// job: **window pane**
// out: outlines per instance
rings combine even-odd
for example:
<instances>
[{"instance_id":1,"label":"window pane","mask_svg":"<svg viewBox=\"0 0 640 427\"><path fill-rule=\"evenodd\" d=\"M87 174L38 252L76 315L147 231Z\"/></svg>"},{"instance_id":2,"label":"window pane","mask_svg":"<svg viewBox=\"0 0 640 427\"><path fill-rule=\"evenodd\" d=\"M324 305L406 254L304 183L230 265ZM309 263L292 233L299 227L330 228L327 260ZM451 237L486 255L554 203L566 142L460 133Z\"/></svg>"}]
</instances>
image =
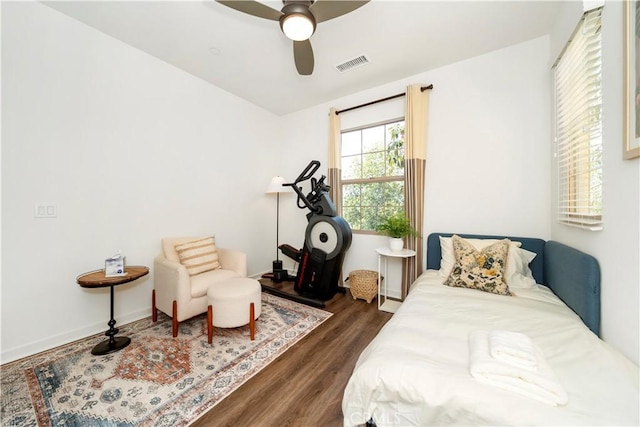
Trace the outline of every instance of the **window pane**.
<instances>
[{"instance_id":1,"label":"window pane","mask_svg":"<svg viewBox=\"0 0 640 427\"><path fill-rule=\"evenodd\" d=\"M363 153L368 153L376 151L383 151L385 148L385 126L378 126L362 130Z\"/></svg>"},{"instance_id":2,"label":"window pane","mask_svg":"<svg viewBox=\"0 0 640 427\"><path fill-rule=\"evenodd\" d=\"M343 186L343 207L352 206L360 206L361 202L361 185L357 184L347 185Z\"/></svg>"},{"instance_id":3,"label":"window pane","mask_svg":"<svg viewBox=\"0 0 640 427\"><path fill-rule=\"evenodd\" d=\"M341 144L342 156L348 156L362 153L361 152L361 131L354 131L341 134Z\"/></svg>"},{"instance_id":4,"label":"window pane","mask_svg":"<svg viewBox=\"0 0 640 427\"><path fill-rule=\"evenodd\" d=\"M376 153L364 154L362 157L362 172L363 178L369 178L380 177L385 176L385 159L384 152L374 152Z\"/></svg>"},{"instance_id":5,"label":"window pane","mask_svg":"<svg viewBox=\"0 0 640 427\"><path fill-rule=\"evenodd\" d=\"M378 207L366 206L362 208L361 225L363 230L375 230L379 218Z\"/></svg>"},{"instance_id":6,"label":"window pane","mask_svg":"<svg viewBox=\"0 0 640 427\"><path fill-rule=\"evenodd\" d=\"M383 206L387 208L392 208L395 212L399 208L404 208L404 181L394 181L392 182L388 182L383 184L381 189L383 194Z\"/></svg>"},{"instance_id":7,"label":"window pane","mask_svg":"<svg viewBox=\"0 0 640 427\"><path fill-rule=\"evenodd\" d=\"M383 205L384 198L384 194L381 190L381 183L370 183L362 185L362 205L371 207L372 206L379 206Z\"/></svg>"},{"instance_id":8,"label":"window pane","mask_svg":"<svg viewBox=\"0 0 640 427\"><path fill-rule=\"evenodd\" d=\"M386 147L387 151L387 176L399 176L404 174L404 137L405 131L404 122L386 125L386 131L387 143Z\"/></svg>"},{"instance_id":9,"label":"window pane","mask_svg":"<svg viewBox=\"0 0 640 427\"><path fill-rule=\"evenodd\" d=\"M341 176L343 180L353 179L357 179L362 177L361 162L361 156L356 156L342 157L342 169Z\"/></svg>"},{"instance_id":10,"label":"window pane","mask_svg":"<svg viewBox=\"0 0 640 427\"><path fill-rule=\"evenodd\" d=\"M405 153L404 146L396 150L388 152L386 163L386 172L387 176L404 176L404 157Z\"/></svg>"},{"instance_id":11,"label":"window pane","mask_svg":"<svg viewBox=\"0 0 640 427\"><path fill-rule=\"evenodd\" d=\"M399 214L404 215L404 208L402 207L384 207L379 210L379 213L380 217L385 217Z\"/></svg>"},{"instance_id":12,"label":"window pane","mask_svg":"<svg viewBox=\"0 0 640 427\"><path fill-rule=\"evenodd\" d=\"M343 217L349 224L352 229L362 229L361 212L361 208L358 206L344 206L343 209Z\"/></svg>"}]
</instances>

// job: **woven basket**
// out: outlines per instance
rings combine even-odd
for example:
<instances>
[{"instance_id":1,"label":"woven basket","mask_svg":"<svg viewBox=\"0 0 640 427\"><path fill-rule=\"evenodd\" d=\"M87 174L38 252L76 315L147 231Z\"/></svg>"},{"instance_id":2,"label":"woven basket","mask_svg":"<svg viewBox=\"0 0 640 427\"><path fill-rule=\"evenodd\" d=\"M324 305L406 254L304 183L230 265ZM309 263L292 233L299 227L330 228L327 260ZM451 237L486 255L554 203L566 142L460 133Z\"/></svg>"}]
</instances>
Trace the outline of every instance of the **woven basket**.
<instances>
[{"instance_id":1,"label":"woven basket","mask_svg":"<svg viewBox=\"0 0 640 427\"><path fill-rule=\"evenodd\" d=\"M378 287L377 283L378 275L377 271L365 270L355 270L350 273L348 279L350 286L350 291L354 300L358 298L366 300L368 304L374 299L378 292Z\"/></svg>"}]
</instances>

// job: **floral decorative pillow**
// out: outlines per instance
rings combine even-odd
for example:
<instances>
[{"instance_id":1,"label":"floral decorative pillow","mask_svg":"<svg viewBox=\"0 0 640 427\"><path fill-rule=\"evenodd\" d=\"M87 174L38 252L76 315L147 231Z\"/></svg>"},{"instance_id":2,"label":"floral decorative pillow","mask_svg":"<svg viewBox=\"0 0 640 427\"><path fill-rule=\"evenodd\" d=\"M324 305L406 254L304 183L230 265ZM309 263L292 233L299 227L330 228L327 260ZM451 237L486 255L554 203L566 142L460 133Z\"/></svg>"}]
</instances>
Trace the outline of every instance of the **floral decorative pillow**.
<instances>
[{"instance_id":1,"label":"floral decorative pillow","mask_svg":"<svg viewBox=\"0 0 640 427\"><path fill-rule=\"evenodd\" d=\"M497 242L479 251L471 244L455 234L452 238L454 252L456 261L449 275L444 284L448 286L469 288L502 295L511 295L505 279L506 266L511 240L505 239Z\"/></svg>"}]
</instances>

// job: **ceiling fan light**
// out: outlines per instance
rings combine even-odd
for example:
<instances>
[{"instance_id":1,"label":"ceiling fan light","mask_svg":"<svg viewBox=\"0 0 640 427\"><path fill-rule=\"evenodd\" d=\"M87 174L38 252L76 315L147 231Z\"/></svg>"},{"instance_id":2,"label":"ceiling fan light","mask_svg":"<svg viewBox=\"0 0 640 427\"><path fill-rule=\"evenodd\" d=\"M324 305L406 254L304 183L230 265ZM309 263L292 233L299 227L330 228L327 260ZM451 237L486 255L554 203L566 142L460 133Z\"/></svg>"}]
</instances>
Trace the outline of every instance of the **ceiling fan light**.
<instances>
[{"instance_id":1,"label":"ceiling fan light","mask_svg":"<svg viewBox=\"0 0 640 427\"><path fill-rule=\"evenodd\" d=\"M290 39L296 41L303 41L309 39L315 30L315 24L307 15L297 13L286 15L281 22L282 32Z\"/></svg>"}]
</instances>

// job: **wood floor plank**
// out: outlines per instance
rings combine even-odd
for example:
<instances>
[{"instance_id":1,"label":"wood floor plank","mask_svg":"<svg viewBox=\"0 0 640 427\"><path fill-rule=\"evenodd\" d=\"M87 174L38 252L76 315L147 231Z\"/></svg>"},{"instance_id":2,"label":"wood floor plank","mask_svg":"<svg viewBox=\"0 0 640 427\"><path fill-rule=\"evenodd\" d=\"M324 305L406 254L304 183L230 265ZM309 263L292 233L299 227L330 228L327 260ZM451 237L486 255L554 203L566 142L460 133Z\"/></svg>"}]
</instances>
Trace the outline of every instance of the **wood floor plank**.
<instances>
[{"instance_id":1,"label":"wood floor plank","mask_svg":"<svg viewBox=\"0 0 640 427\"><path fill-rule=\"evenodd\" d=\"M333 313L331 317L195 422L192 426L279 426L305 427L310 426L343 426L341 403L343 392L360 353L390 318L391 314L379 311L375 300L369 304L362 300L353 300L348 290L346 294L336 294L327 304L325 309ZM285 284L284 289L293 293L292 287Z\"/></svg>"}]
</instances>

